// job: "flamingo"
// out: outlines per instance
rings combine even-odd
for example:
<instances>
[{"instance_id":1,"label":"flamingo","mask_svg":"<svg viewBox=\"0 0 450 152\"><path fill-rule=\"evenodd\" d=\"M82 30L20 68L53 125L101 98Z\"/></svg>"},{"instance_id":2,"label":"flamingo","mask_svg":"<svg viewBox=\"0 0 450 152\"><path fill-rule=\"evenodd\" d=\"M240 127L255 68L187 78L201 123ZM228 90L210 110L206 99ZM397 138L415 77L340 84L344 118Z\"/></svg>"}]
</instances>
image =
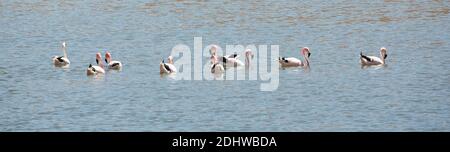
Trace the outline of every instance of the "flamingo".
<instances>
[{"instance_id":1,"label":"flamingo","mask_svg":"<svg viewBox=\"0 0 450 152\"><path fill-rule=\"evenodd\" d=\"M367 56L362 54L362 50L360 53L360 62L363 66L376 65L383 65L385 64L385 60L387 57L387 49L385 47L381 47L380 50L380 57L371 56Z\"/></svg>"},{"instance_id":2,"label":"flamingo","mask_svg":"<svg viewBox=\"0 0 450 152\"><path fill-rule=\"evenodd\" d=\"M92 64L89 64L89 66L87 70L87 75L88 75L104 74L105 73L104 66L102 62L101 54L99 53L97 53L96 56L96 60L97 66L93 66Z\"/></svg>"},{"instance_id":3,"label":"flamingo","mask_svg":"<svg viewBox=\"0 0 450 152\"><path fill-rule=\"evenodd\" d=\"M304 47L303 49L302 47L301 53L304 57L304 61L303 62L300 60L294 57L279 57L278 61L282 67L295 67L299 66L304 67L308 67L310 62L309 60L310 54L311 56L310 49L308 47Z\"/></svg>"},{"instance_id":4,"label":"flamingo","mask_svg":"<svg viewBox=\"0 0 450 152\"><path fill-rule=\"evenodd\" d=\"M231 58L224 56L218 59L224 63L226 67L236 67L246 65L243 62L236 58Z\"/></svg>"},{"instance_id":5,"label":"flamingo","mask_svg":"<svg viewBox=\"0 0 450 152\"><path fill-rule=\"evenodd\" d=\"M168 63L164 63L164 61L163 59L160 63L160 71L161 75L163 73L167 73L167 74L171 73L175 73L177 72L176 68L173 64L173 58L174 57L170 56L166 59L168 59Z\"/></svg>"},{"instance_id":6,"label":"flamingo","mask_svg":"<svg viewBox=\"0 0 450 152\"><path fill-rule=\"evenodd\" d=\"M210 52L211 56L216 56L219 62L223 62L226 67L233 67L242 66L245 64L237 58L239 58L239 55L235 52L232 54L224 56L218 56L217 54L217 50L218 46L216 45L212 45Z\"/></svg>"},{"instance_id":7,"label":"flamingo","mask_svg":"<svg viewBox=\"0 0 450 152\"><path fill-rule=\"evenodd\" d=\"M53 56L52 59L54 65L57 66L65 66L70 64L70 62L67 55L66 46L66 42L62 42L62 48L64 55L65 56Z\"/></svg>"},{"instance_id":8,"label":"flamingo","mask_svg":"<svg viewBox=\"0 0 450 152\"><path fill-rule=\"evenodd\" d=\"M215 56L211 56L211 64L212 62L211 69L211 73L217 73L219 74L224 72L225 70L222 64L219 63L217 56L213 55Z\"/></svg>"},{"instance_id":9,"label":"flamingo","mask_svg":"<svg viewBox=\"0 0 450 152\"><path fill-rule=\"evenodd\" d=\"M245 63L246 67L249 67L252 59L254 58L254 55L252 51L250 50L252 49L247 49L245 52Z\"/></svg>"},{"instance_id":10,"label":"flamingo","mask_svg":"<svg viewBox=\"0 0 450 152\"><path fill-rule=\"evenodd\" d=\"M107 63L108 67L108 69L112 69L119 70L122 68L122 63L119 61L114 61L111 59L111 55L110 52L107 51L105 55L105 62Z\"/></svg>"}]
</instances>

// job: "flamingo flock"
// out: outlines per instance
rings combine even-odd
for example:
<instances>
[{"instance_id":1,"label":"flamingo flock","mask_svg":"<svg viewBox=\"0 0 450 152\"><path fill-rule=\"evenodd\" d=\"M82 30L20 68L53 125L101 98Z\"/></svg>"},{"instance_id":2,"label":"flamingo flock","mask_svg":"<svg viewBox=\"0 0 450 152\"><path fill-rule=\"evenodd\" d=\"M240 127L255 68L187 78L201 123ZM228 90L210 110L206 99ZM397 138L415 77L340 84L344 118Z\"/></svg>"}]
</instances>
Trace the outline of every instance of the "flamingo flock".
<instances>
[{"instance_id":1,"label":"flamingo flock","mask_svg":"<svg viewBox=\"0 0 450 152\"><path fill-rule=\"evenodd\" d=\"M225 72L229 68L235 68L245 66L246 70L251 66L251 62L254 57L254 55L251 49L244 50L245 62L239 60L240 55L235 52L235 53L223 56L219 56L217 53L218 46L213 45L210 49L210 72L214 74L220 74ZM86 75L98 75L105 74L105 67L109 70L121 70L123 66L120 61L112 60L112 56L110 52L106 50L105 57L104 61L100 52L96 53L96 65L89 64L88 68L86 70ZM301 56L303 56L303 61L295 57L285 57L279 56L278 61L280 67L296 67L309 68L310 64L311 50L307 47L303 47L300 51ZM375 66L386 65L387 51L386 47L380 47L380 57L364 55L361 50L359 59L361 66ZM55 67L68 67L70 64L67 53L67 47L66 42L62 42L62 46L63 56L52 56L52 62ZM166 62L163 58L159 64L161 74L169 74L176 73L177 70L174 64L173 56L168 56ZM104 65L103 60L105 63Z\"/></svg>"},{"instance_id":2,"label":"flamingo flock","mask_svg":"<svg viewBox=\"0 0 450 152\"><path fill-rule=\"evenodd\" d=\"M100 52L96 53L96 65L89 64L88 68L86 70L86 74L89 75L94 75L105 74L105 64L103 63L102 56ZM67 53L67 48L66 42L62 42L62 46L63 56L53 56L52 58L52 62L55 67L68 67L70 64ZM106 50L105 59L106 66L108 69L115 70L121 70L122 66L122 64L120 61L116 61L112 60L112 57L110 52Z\"/></svg>"},{"instance_id":3,"label":"flamingo flock","mask_svg":"<svg viewBox=\"0 0 450 152\"><path fill-rule=\"evenodd\" d=\"M239 60L239 56L236 52L232 54L224 56L218 56L216 51L218 46L214 45L213 45L210 50L211 58L210 56L211 64L211 73L219 74L224 72L226 68L240 67L245 66L246 68L250 67L251 60L253 59L254 55L250 49L246 49L244 52L245 56L245 63Z\"/></svg>"},{"instance_id":4,"label":"flamingo flock","mask_svg":"<svg viewBox=\"0 0 450 152\"><path fill-rule=\"evenodd\" d=\"M102 62L105 61L107 69L116 70L121 70L122 66L122 63L119 61L111 61L111 54L107 51L105 55L105 60L102 60L102 56L100 52L96 53L96 65L89 64L89 66L86 71L87 75L94 75L105 74L105 64Z\"/></svg>"}]
</instances>

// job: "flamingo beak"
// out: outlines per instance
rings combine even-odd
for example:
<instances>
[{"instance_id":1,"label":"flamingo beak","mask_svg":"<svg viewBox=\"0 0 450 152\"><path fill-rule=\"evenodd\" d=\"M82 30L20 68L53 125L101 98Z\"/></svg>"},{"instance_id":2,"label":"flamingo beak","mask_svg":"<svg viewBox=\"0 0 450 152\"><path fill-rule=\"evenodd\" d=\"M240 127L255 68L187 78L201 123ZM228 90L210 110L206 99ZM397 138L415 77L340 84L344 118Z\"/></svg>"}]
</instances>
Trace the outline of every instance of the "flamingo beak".
<instances>
[{"instance_id":1,"label":"flamingo beak","mask_svg":"<svg viewBox=\"0 0 450 152\"><path fill-rule=\"evenodd\" d=\"M386 53L384 56L384 59L386 59L388 55Z\"/></svg>"},{"instance_id":2,"label":"flamingo beak","mask_svg":"<svg viewBox=\"0 0 450 152\"><path fill-rule=\"evenodd\" d=\"M89 64L89 68L92 68L92 66L93 65Z\"/></svg>"},{"instance_id":3,"label":"flamingo beak","mask_svg":"<svg viewBox=\"0 0 450 152\"><path fill-rule=\"evenodd\" d=\"M108 61L105 57L105 62L108 63Z\"/></svg>"},{"instance_id":4,"label":"flamingo beak","mask_svg":"<svg viewBox=\"0 0 450 152\"><path fill-rule=\"evenodd\" d=\"M97 60L96 58L96 63L99 64L98 58Z\"/></svg>"},{"instance_id":5,"label":"flamingo beak","mask_svg":"<svg viewBox=\"0 0 450 152\"><path fill-rule=\"evenodd\" d=\"M308 59L310 57L311 53L309 51L308 54Z\"/></svg>"}]
</instances>

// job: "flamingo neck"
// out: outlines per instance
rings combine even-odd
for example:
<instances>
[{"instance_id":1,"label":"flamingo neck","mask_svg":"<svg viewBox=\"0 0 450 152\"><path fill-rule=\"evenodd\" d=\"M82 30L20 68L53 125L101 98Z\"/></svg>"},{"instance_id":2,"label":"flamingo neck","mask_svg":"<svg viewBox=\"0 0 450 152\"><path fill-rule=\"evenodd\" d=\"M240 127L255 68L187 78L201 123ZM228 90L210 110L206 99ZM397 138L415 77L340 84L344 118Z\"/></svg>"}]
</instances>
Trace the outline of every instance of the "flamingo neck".
<instances>
[{"instance_id":1,"label":"flamingo neck","mask_svg":"<svg viewBox=\"0 0 450 152\"><path fill-rule=\"evenodd\" d=\"M215 64L219 63L219 61L217 57L218 56L214 56L213 61L212 60L213 64Z\"/></svg>"},{"instance_id":2,"label":"flamingo neck","mask_svg":"<svg viewBox=\"0 0 450 152\"><path fill-rule=\"evenodd\" d=\"M248 56L250 55L246 55L245 61L247 66L249 66L251 61L250 57Z\"/></svg>"},{"instance_id":3,"label":"flamingo neck","mask_svg":"<svg viewBox=\"0 0 450 152\"><path fill-rule=\"evenodd\" d=\"M99 67L104 68L103 62L101 58L97 58L98 64Z\"/></svg>"},{"instance_id":4,"label":"flamingo neck","mask_svg":"<svg viewBox=\"0 0 450 152\"><path fill-rule=\"evenodd\" d=\"M67 47L63 47L63 50L64 56L67 60L68 58L66 48Z\"/></svg>"},{"instance_id":5,"label":"flamingo neck","mask_svg":"<svg viewBox=\"0 0 450 152\"><path fill-rule=\"evenodd\" d=\"M304 61L303 66L309 66L309 58L305 55L304 54L304 59L305 63Z\"/></svg>"}]
</instances>

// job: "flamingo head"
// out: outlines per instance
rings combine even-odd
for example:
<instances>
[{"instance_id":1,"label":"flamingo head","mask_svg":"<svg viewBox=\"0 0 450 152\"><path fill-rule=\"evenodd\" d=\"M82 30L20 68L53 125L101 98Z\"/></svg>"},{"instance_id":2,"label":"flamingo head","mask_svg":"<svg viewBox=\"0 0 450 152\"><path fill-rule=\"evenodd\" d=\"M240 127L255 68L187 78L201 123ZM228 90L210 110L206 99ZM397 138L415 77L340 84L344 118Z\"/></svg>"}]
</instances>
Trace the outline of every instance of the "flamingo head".
<instances>
[{"instance_id":1,"label":"flamingo head","mask_svg":"<svg viewBox=\"0 0 450 152\"><path fill-rule=\"evenodd\" d=\"M308 58L309 58L311 54L310 51L308 47L303 47L305 48L302 48L301 52L303 55L304 56Z\"/></svg>"},{"instance_id":2,"label":"flamingo head","mask_svg":"<svg viewBox=\"0 0 450 152\"><path fill-rule=\"evenodd\" d=\"M253 59L254 57L254 55L252 51L250 50L252 49L248 49L246 50L245 51L245 55L249 60L250 58Z\"/></svg>"},{"instance_id":3,"label":"flamingo head","mask_svg":"<svg viewBox=\"0 0 450 152\"><path fill-rule=\"evenodd\" d=\"M102 60L101 54L99 53L97 53L96 56L96 60L97 64L100 64Z\"/></svg>"},{"instance_id":4,"label":"flamingo head","mask_svg":"<svg viewBox=\"0 0 450 152\"><path fill-rule=\"evenodd\" d=\"M168 62L168 63L173 64L173 58L174 57L170 56L167 58Z\"/></svg>"},{"instance_id":5,"label":"flamingo head","mask_svg":"<svg viewBox=\"0 0 450 152\"><path fill-rule=\"evenodd\" d=\"M62 47L65 48L66 48L66 42L64 42L66 41L62 42Z\"/></svg>"},{"instance_id":6,"label":"flamingo head","mask_svg":"<svg viewBox=\"0 0 450 152\"><path fill-rule=\"evenodd\" d=\"M380 56L384 59L388 58L387 57L387 49L385 47L381 47L380 50Z\"/></svg>"},{"instance_id":7,"label":"flamingo head","mask_svg":"<svg viewBox=\"0 0 450 152\"><path fill-rule=\"evenodd\" d=\"M214 45L212 45L209 51L210 51L211 56L212 56L216 55L218 46Z\"/></svg>"},{"instance_id":8,"label":"flamingo head","mask_svg":"<svg viewBox=\"0 0 450 152\"><path fill-rule=\"evenodd\" d=\"M218 62L218 59L216 55L212 55L210 58L211 62L211 64L214 64Z\"/></svg>"},{"instance_id":9,"label":"flamingo head","mask_svg":"<svg viewBox=\"0 0 450 152\"><path fill-rule=\"evenodd\" d=\"M105 56L105 62L109 63L109 62L111 59L111 55L109 51L106 51Z\"/></svg>"}]
</instances>

